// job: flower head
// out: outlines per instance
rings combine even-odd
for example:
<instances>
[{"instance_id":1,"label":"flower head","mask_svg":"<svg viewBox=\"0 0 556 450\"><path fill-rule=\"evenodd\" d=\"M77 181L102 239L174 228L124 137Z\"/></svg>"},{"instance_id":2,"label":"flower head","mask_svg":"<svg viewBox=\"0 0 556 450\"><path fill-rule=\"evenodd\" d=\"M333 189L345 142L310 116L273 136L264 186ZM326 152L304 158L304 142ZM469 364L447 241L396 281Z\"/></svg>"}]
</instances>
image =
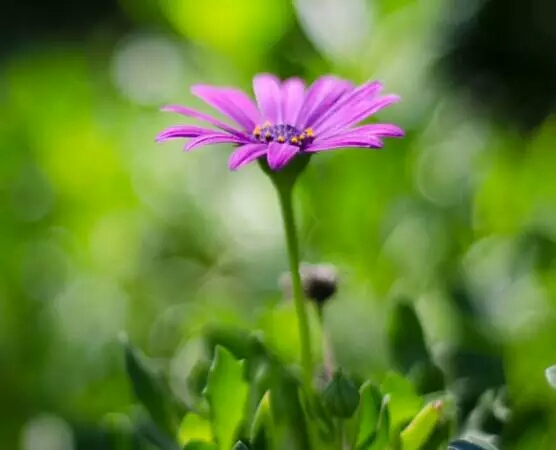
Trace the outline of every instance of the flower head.
<instances>
[{"instance_id":1,"label":"flower head","mask_svg":"<svg viewBox=\"0 0 556 450\"><path fill-rule=\"evenodd\" d=\"M282 81L270 74L259 74L252 79L256 103L247 95L238 89L205 85L196 85L191 88L193 94L232 120L235 124L231 125L211 116L183 106L175 105L165 106L164 110L201 120L214 128L186 125L169 127L157 136L157 141L184 138L189 139L184 150L191 150L205 145L229 143L237 147L228 160L230 169L235 170L259 158L266 157L271 170L280 170L297 155L303 153L309 154L346 147L373 148L383 148L383 137L403 137L404 131L396 125L379 123L360 125L358 124L382 109L398 101L400 97L393 95L380 95L383 86L377 81L368 82L356 87L346 80L333 76L323 76L307 87L300 78L292 78Z\"/></svg>"}]
</instances>

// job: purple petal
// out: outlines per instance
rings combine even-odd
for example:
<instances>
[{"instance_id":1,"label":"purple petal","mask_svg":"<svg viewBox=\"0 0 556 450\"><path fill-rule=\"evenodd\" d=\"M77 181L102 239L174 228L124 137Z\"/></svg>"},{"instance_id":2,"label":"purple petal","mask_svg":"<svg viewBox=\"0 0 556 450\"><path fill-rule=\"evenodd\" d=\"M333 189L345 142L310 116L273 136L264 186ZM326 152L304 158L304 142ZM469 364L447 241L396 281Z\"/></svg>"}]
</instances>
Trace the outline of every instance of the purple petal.
<instances>
[{"instance_id":1,"label":"purple petal","mask_svg":"<svg viewBox=\"0 0 556 450\"><path fill-rule=\"evenodd\" d=\"M294 146L286 143L271 142L268 146L267 152L267 156L269 167L274 170L278 170L284 167L299 151L299 147Z\"/></svg>"},{"instance_id":2,"label":"purple petal","mask_svg":"<svg viewBox=\"0 0 556 450\"><path fill-rule=\"evenodd\" d=\"M244 166L262 156L266 154L267 150L267 145L263 144L247 144L240 147L233 152L230 156L228 161L228 165L231 170L236 170Z\"/></svg>"},{"instance_id":3,"label":"purple petal","mask_svg":"<svg viewBox=\"0 0 556 450\"><path fill-rule=\"evenodd\" d=\"M329 125L325 131L321 136L330 136L343 128L348 128L366 119L373 114L386 107L399 101L401 97L394 95L389 95L385 96L379 97L371 101L361 103L353 107L349 113L337 118L331 123Z\"/></svg>"},{"instance_id":4,"label":"purple petal","mask_svg":"<svg viewBox=\"0 0 556 450\"><path fill-rule=\"evenodd\" d=\"M161 142L172 139L187 138L197 137L204 134L209 133L214 133L214 130L204 128L195 126L185 126L175 126L167 128L157 135L155 139L157 142Z\"/></svg>"},{"instance_id":5,"label":"purple petal","mask_svg":"<svg viewBox=\"0 0 556 450\"><path fill-rule=\"evenodd\" d=\"M347 136L347 137L336 139L326 139L312 145L305 149L304 151L311 153L338 149L341 148L382 148L384 145L381 139L375 136L357 137L351 137Z\"/></svg>"},{"instance_id":6,"label":"purple petal","mask_svg":"<svg viewBox=\"0 0 556 450\"><path fill-rule=\"evenodd\" d=\"M226 115L236 122L244 129L250 132L254 129L259 118L259 112L251 99L243 92L237 89L230 88L216 87L208 85L195 85L190 88L192 93L222 113Z\"/></svg>"},{"instance_id":7,"label":"purple petal","mask_svg":"<svg viewBox=\"0 0 556 450\"><path fill-rule=\"evenodd\" d=\"M291 125L295 124L305 98L305 84L300 78L290 78L283 83L282 88L282 104L283 122Z\"/></svg>"},{"instance_id":8,"label":"purple petal","mask_svg":"<svg viewBox=\"0 0 556 450\"><path fill-rule=\"evenodd\" d=\"M195 148L202 146L216 144L221 144L230 143L241 144L248 143L245 140L240 138L223 133L213 133L204 135L191 140L184 148L187 151L193 150Z\"/></svg>"},{"instance_id":9,"label":"purple petal","mask_svg":"<svg viewBox=\"0 0 556 450\"><path fill-rule=\"evenodd\" d=\"M389 137L403 137L405 134L404 130L393 124L387 124L377 123L375 124L369 124L353 128L341 129L333 133L324 133L318 136L319 139L334 139L352 136L366 136Z\"/></svg>"},{"instance_id":10,"label":"purple petal","mask_svg":"<svg viewBox=\"0 0 556 450\"><path fill-rule=\"evenodd\" d=\"M337 119L341 119L344 115L348 114L361 102L366 102L379 94L383 87L381 83L377 81L373 81L362 84L345 95L340 99L317 119L313 125L314 130L317 134L334 125Z\"/></svg>"},{"instance_id":11,"label":"purple petal","mask_svg":"<svg viewBox=\"0 0 556 450\"><path fill-rule=\"evenodd\" d=\"M246 137L244 133L217 119L211 116L189 108L179 105L169 105L161 108L162 111L173 112L189 117L198 119L203 120L233 135L240 137Z\"/></svg>"},{"instance_id":12,"label":"purple petal","mask_svg":"<svg viewBox=\"0 0 556 450\"><path fill-rule=\"evenodd\" d=\"M375 135L381 137L401 137L405 136L405 131L397 125L391 124L376 123L376 124L363 125L363 126L354 129L354 131L357 130Z\"/></svg>"},{"instance_id":13,"label":"purple petal","mask_svg":"<svg viewBox=\"0 0 556 450\"><path fill-rule=\"evenodd\" d=\"M340 97L350 91L354 87L349 82L333 76L324 76L315 81L308 90L304 104L296 121L296 125L301 129L305 128L312 125L326 109L331 107Z\"/></svg>"},{"instance_id":14,"label":"purple petal","mask_svg":"<svg viewBox=\"0 0 556 450\"><path fill-rule=\"evenodd\" d=\"M277 124L282 122L281 102L281 84L279 79L273 75L267 74L261 74L254 77L253 82L253 88L262 117L260 119L261 122L265 121L269 121L273 124Z\"/></svg>"}]
</instances>

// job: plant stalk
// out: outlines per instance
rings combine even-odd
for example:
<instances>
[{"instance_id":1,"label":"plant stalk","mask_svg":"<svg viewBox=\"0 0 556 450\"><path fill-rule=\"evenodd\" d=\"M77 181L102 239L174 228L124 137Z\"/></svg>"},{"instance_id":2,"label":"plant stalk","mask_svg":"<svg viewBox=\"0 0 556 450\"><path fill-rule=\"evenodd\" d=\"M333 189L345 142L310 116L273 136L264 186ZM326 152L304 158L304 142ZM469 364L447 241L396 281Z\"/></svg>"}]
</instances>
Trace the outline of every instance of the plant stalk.
<instances>
[{"instance_id":1,"label":"plant stalk","mask_svg":"<svg viewBox=\"0 0 556 450\"><path fill-rule=\"evenodd\" d=\"M299 254L298 241L292 202L293 183L287 185L277 186L287 247L289 267L291 275L292 292L298 323L298 328L301 351L301 364L303 372L303 378L308 388L312 387L313 369L313 363L311 347L308 316L305 301L304 292L299 271Z\"/></svg>"}]
</instances>

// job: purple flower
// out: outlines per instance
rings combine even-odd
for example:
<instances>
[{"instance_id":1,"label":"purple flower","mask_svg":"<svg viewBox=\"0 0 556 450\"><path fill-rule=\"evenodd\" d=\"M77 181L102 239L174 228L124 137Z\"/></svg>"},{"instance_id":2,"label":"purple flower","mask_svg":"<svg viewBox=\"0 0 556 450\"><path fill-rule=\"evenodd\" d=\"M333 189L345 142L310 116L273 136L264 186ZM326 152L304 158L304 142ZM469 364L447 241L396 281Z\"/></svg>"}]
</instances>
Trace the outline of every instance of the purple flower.
<instances>
[{"instance_id":1,"label":"purple flower","mask_svg":"<svg viewBox=\"0 0 556 450\"><path fill-rule=\"evenodd\" d=\"M382 109L398 101L400 97L393 95L380 95L383 86L377 81L368 82L358 86L336 76L322 76L307 88L300 78L291 78L282 82L275 76L261 73L253 78L253 88L256 99L256 104L243 92L235 88L196 85L191 88L193 94L232 120L235 125L230 125L211 116L183 106L175 105L165 106L163 110L198 119L212 125L215 129L188 125L174 126L165 130L156 137L158 142L185 137L188 141L184 150L191 150L209 144L232 144L237 147L228 160L230 169L235 170L259 158L266 156L269 167L274 170L280 170L299 153L313 153L347 147L370 148L382 148L384 137L401 137L405 133L397 125L377 123L357 126L363 121Z\"/></svg>"}]
</instances>

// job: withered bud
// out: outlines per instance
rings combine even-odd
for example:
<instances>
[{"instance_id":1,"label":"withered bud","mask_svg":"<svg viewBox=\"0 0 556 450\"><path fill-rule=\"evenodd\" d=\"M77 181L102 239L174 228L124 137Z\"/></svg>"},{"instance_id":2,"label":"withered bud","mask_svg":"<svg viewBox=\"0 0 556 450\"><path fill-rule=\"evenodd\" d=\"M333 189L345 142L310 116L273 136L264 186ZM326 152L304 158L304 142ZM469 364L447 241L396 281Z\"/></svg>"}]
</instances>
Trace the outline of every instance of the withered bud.
<instances>
[{"instance_id":1,"label":"withered bud","mask_svg":"<svg viewBox=\"0 0 556 450\"><path fill-rule=\"evenodd\" d=\"M317 264L315 265L302 263L300 267L300 276L305 296L316 303L320 308L336 293L339 282L339 276L337 268L330 264ZM285 272L279 279L279 285L283 291L285 299L291 299L292 295L291 276L289 272Z\"/></svg>"}]
</instances>

